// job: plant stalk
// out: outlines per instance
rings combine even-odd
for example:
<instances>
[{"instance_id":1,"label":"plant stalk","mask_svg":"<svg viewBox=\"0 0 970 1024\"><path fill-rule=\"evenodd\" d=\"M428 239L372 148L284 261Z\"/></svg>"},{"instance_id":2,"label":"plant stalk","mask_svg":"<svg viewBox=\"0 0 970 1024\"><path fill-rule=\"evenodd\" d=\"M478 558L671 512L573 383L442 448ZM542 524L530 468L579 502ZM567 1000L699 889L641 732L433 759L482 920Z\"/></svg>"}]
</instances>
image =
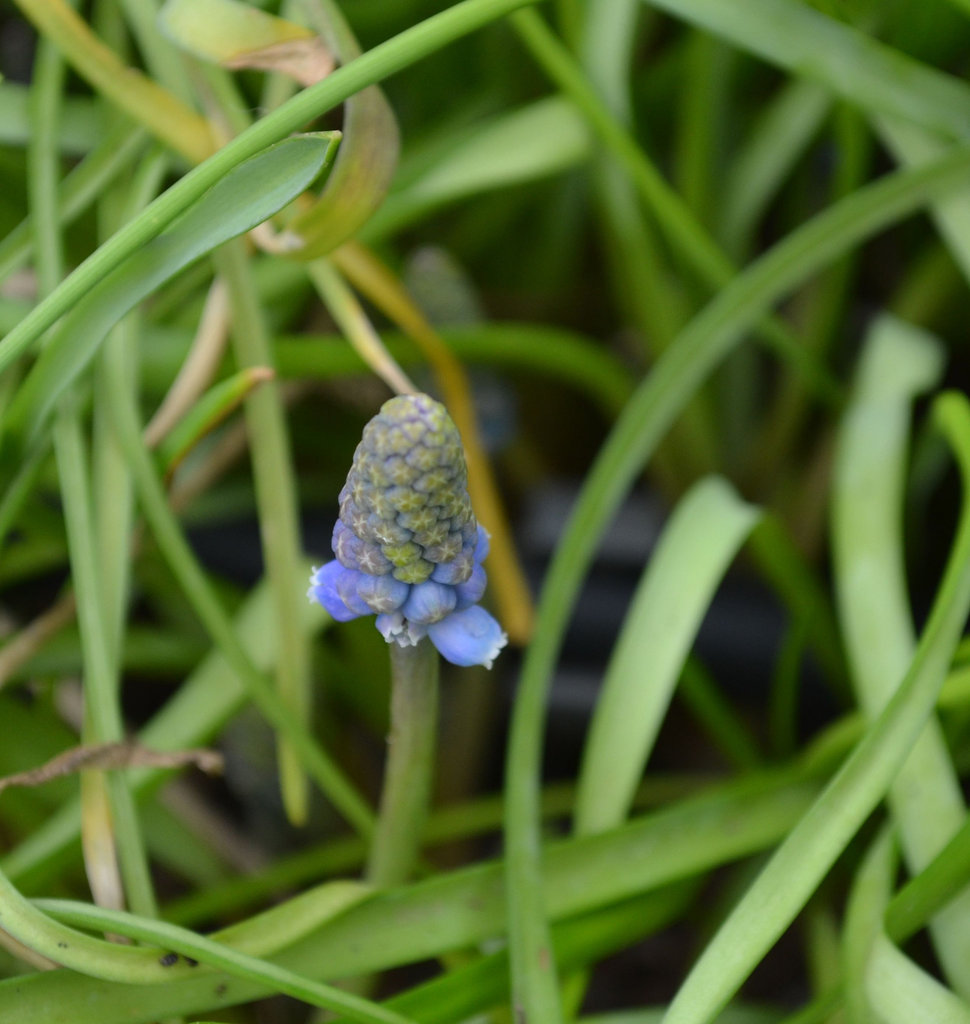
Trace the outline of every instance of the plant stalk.
<instances>
[{"instance_id":1,"label":"plant stalk","mask_svg":"<svg viewBox=\"0 0 970 1024\"><path fill-rule=\"evenodd\" d=\"M391 698L391 719L384 782L378 818L366 872L368 880L380 889L404 883L417 860L430 802L438 711L438 654L427 637L413 647L390 646L392 683Z\"/></svg>"}]
</instances>

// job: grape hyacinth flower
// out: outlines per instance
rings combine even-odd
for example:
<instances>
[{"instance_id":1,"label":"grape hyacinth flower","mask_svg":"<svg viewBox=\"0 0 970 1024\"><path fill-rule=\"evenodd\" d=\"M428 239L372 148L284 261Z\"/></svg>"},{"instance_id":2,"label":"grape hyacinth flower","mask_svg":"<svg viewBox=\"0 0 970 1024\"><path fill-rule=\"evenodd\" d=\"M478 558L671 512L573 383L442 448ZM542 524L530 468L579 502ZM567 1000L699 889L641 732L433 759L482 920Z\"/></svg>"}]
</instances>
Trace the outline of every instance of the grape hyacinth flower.
<instances>
[{"instance_id":1,"label":"grape hyacinth flower","mask_svg":"<svg viewBox=\"0 0 970 1024\"><path fill-rule=\"evenodd\" d=\"M487 584L482 563L488 552L488 533L476 522L467 490L467 473L459 432L442 404L423 394L407 394L389 399L365 428L339 501L340 511L331 542L336 559L313 571L308 595L340 622L375 613L377 628L388 642L407 648L427 637L445 659L459 666L482 665L489 667L508 639L495 619L478 605Z\"/></svg>"}]
</instances>

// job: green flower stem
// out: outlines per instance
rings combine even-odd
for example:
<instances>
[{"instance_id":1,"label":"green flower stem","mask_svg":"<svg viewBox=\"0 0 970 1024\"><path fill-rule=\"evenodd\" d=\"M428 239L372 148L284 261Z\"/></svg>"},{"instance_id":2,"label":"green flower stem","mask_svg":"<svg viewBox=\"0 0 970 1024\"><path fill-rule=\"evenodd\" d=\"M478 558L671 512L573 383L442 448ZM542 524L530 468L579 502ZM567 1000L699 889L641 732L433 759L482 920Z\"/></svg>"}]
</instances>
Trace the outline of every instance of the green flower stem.
<instances>
[{"instance_id":1,"label":"green flower stem","mask_svg":"<svg viewBox=\"0 0 970 1024\"><path fill-rule=\"evenodd\" d=\"M336 71L316 85L303 90L271 114L265 116L179 180L135 219L81 264L49 297L36 306L0 344L0 370L4 369L110 271L157 234L235 166L322 115L358 91L414 63L426 55L534 0L465 0L386 41ZM35 0L31 0L35 7L44 7Z\"/></svg>"},{"instance_id":2,"label":"green flower stem","mask_svg":"<svg viewBox=\"0 0 970 1024\"><path fill-rule=\"evenodd\" d=\"M391 718L384 782L378 818L367 866L366 878L379 888L392 887L406 881L418 857L430 803L436 744L438 713L438 653L426 637L413 647L403 647L395 643L389 645L391 664Z\"/></svg>"},{"instance_id":3,"label":"green flower stem","mask_svg":"<svg viewBox=\"0 0 970 1024\"><path fill-rule=\"evenodd\" d=\"M303 602L298 503L286 418L278 383L269 380L246 398L245 410L266 573L273 596L280 645L275 678L280 695L306 727L311 715L309 638L300 630L297 602ZM274 362L263 313L255 289L243 240L227 243L214 259L228 287L232 313L232 337L237 363L241 369L261 366L273 368ZM308 814L308 793L306 779L294 749L281 734L278 749L281 792L288 817L293 824L304 825Z\"/></svg>"},{"instance_id":4,"label":"green flower stem","mask_svg":"<svg viewBox=\"0 0 970 1024\"><path fill-rule=\"evenodd\" d=\"M344 817L363 835L370 835L373 825L373 813L353 786L314 740L295 713L283 700L253 663L240 642L231 623L197 561L168 505L151 457L142 439L135 408L121 381L116 379L117 370L114 366L107 398L120 440L128 460L143 510L163 554L202 623L258 707L275 728L286 737L298 754L305 769Z\"/></svg>"}]
</instances>

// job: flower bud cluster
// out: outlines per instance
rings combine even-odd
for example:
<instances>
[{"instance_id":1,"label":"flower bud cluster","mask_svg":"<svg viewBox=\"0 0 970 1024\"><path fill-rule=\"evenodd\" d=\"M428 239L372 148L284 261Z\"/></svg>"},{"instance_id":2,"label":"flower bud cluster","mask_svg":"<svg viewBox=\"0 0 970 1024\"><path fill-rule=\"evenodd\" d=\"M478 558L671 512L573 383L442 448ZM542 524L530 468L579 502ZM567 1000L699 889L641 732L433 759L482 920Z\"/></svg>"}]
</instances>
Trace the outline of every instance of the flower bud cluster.
<instances>
[{"instance_id":1,"label":"flower bud cluster","mask_svg":"<svg viewBox=\"0 0 970 1024\"><path fill-rule=\"evenodd\" d=\"M366 426L346 482L339 496L340 514L334 530L332 546L336 559L313 573L309 594L340 622L375 613L377 627L387 641L409 646L428 636L446 659L460 665L484 664L488 667L507 639L496 621L477 604L484 592L487 578L481 564L488 552L488 534L477 524L467 491L467 474L460 436L444 407L425 394L396 396Z\"/></svg>"}]
</instances>

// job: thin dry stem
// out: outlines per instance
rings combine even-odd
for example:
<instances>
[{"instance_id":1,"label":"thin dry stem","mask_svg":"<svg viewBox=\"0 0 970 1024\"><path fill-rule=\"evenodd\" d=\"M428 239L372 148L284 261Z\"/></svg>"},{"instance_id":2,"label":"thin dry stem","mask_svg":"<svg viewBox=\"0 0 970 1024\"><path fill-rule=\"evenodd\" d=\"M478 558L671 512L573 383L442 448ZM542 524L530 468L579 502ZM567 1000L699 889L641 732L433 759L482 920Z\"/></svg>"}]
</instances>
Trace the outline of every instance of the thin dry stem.
<instances>
[{"instance_id":1,"label":"thin dry stem","mask_svg":"<svg viewBox=\"0 0 970 1024\"><path fill-rule=\"evenodd\" d=\"M225 352L229 335L230 313L228 290L221 278L216 278L209 290L197 331L188 354L176 378L158 409L145 429L145 441L151 447L156 446L200 397L211 383Z\"/></svg>"},{"instance_id":2,"label":"thin dry stem","mask_svg":"<svg viewBox=\"0 0 970 1024\"><path fill-rule=\"evenodd\" d=\"M418 390L387 350L356 297L343 279L340 273L330 261L321 259L308 265L308 272L335 322L367 365L397 394L416 394Z\"/></svg>"}]
</instances>

